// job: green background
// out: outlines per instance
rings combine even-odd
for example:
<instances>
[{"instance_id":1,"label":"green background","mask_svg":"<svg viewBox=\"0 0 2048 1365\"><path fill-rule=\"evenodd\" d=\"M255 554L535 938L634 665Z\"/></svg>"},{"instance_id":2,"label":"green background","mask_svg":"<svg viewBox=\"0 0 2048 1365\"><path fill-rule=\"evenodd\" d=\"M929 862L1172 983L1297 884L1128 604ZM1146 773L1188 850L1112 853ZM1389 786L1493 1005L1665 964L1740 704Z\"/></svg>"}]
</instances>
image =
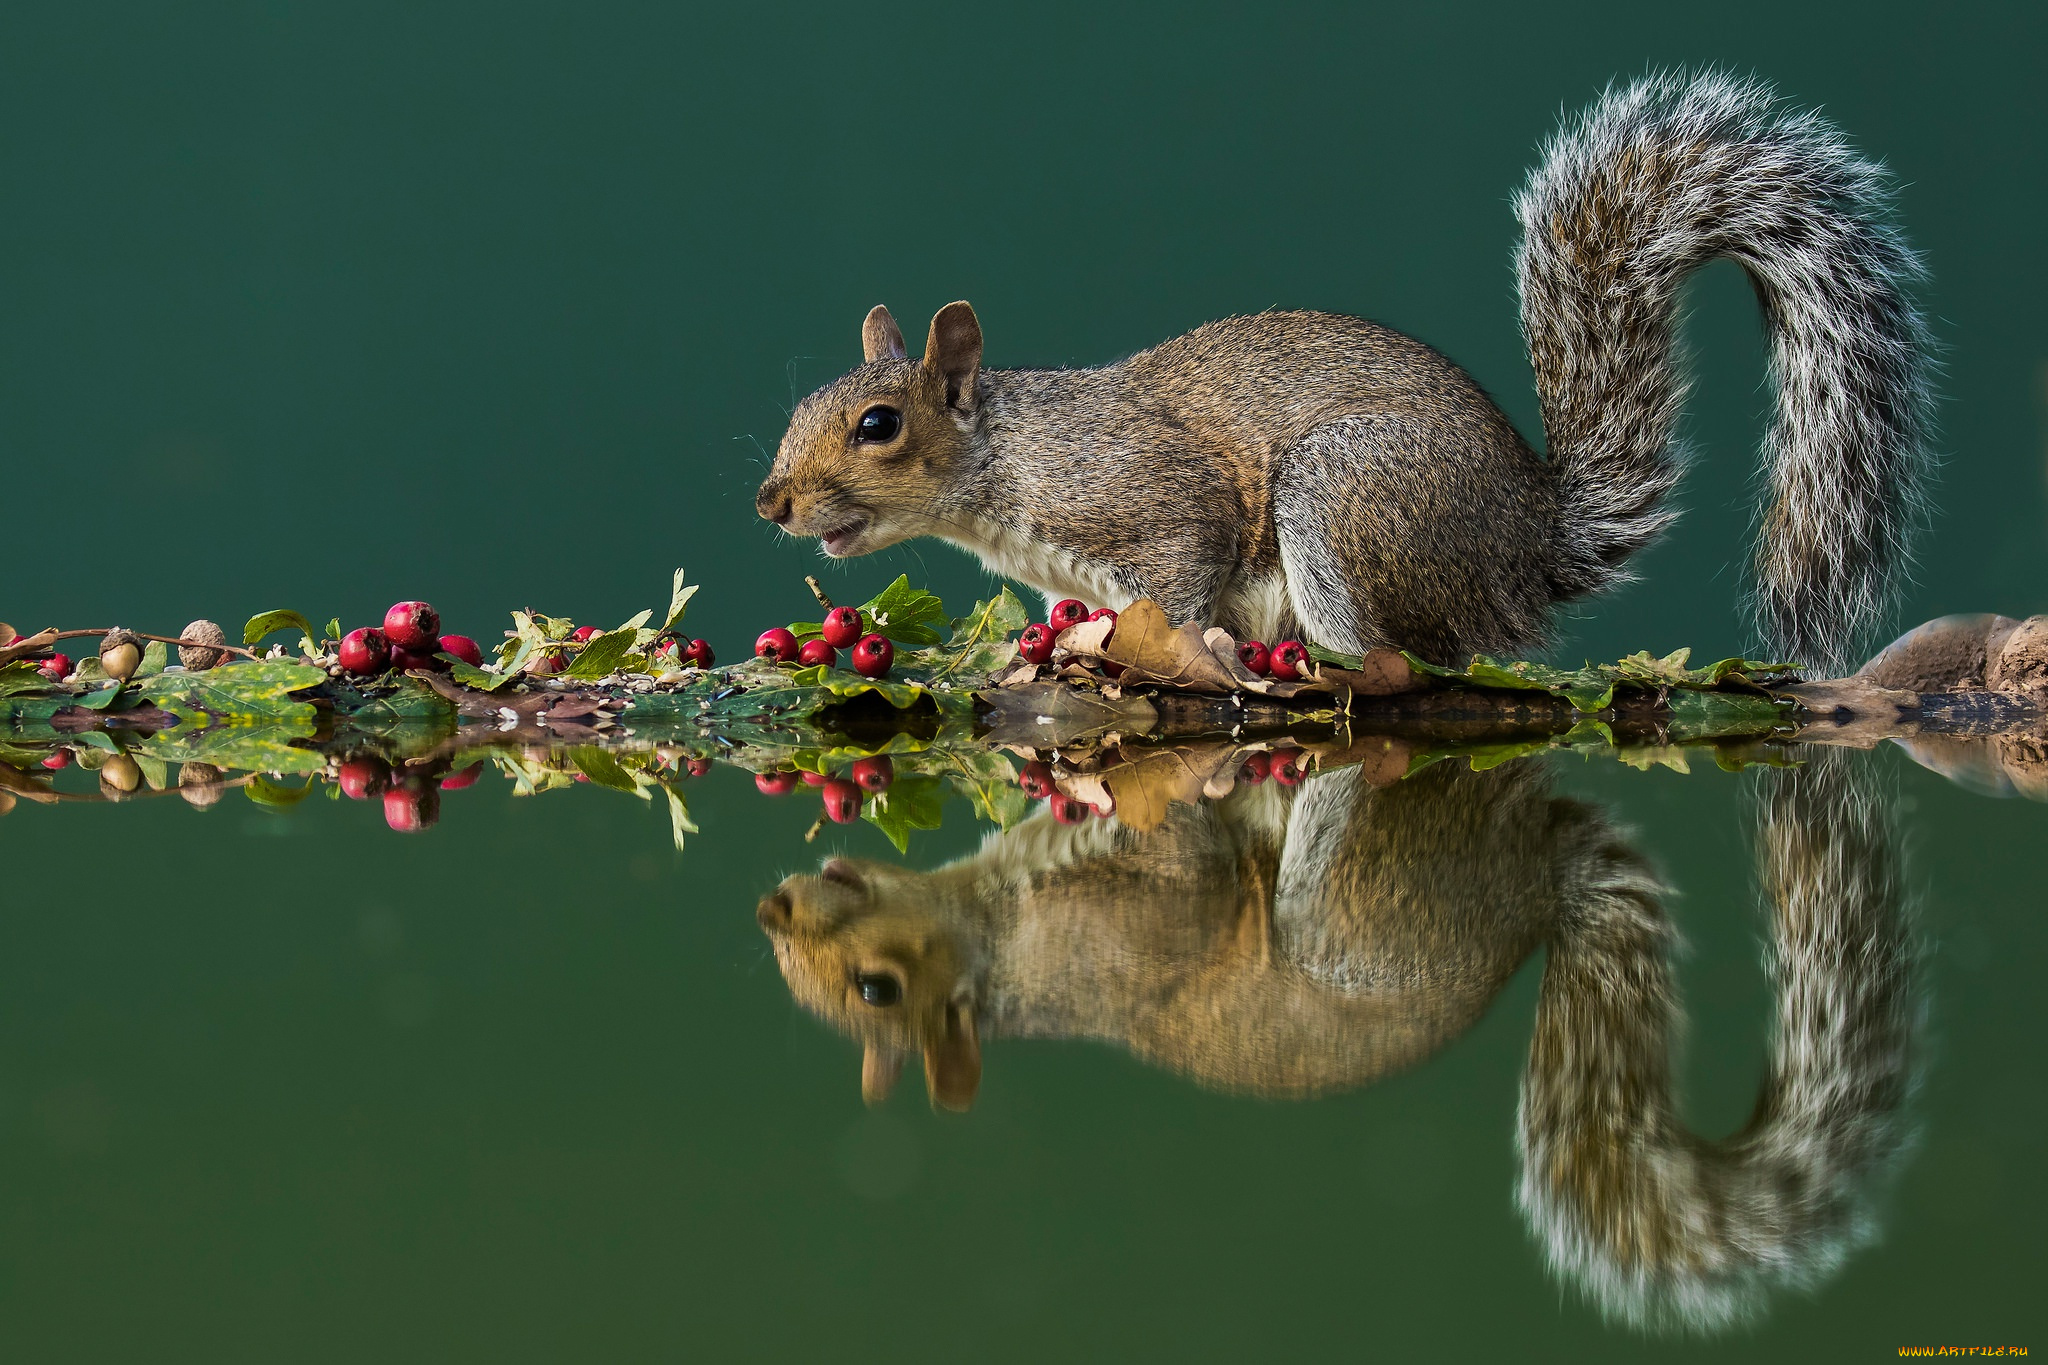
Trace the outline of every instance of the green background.
<instances>
[{"instance_id":1,"label":"green background","mask_svg":"<svg viewBox=\"0 0 2048 1365\"><path fill-rule=\"evenodd\" d=\"M762 625L802 614L816 556L753 518L751 494L793 398L854 362L864 310L886 300L916 341L936 306L972 299L994 364L1099 363L1219 315L1281 305L1356 311L1421 336L1464 363L1532 436L1536 413L1515 322L1508 198L1561 111L1652 65L1715 62L1766 76L1900 172L1904 223L1935 273L1924 300L1946 349L1939 512L1903 616L2048 609L2048 285L2044 285L2048 32L2039 10L1722 5L1660 19L1642 7L932 7L913 10L258 5L8 8L0 25L0 613L16 625L169 627L283 605L363 623L400 595L433 598L454 628L487 637L516 605L603 621L659 604L676 564L705 586L690 619L730 659ZM369 808L312 803L280 819L233 800L203 819L174 802L12 813L0 841L0 1350L13 1359L1091 1358L1229 1359L1415 1353L1628 1359L1652 1348L1559 1292L1512 1208L1514 1094L1535 995L1526 971L1476 1030L1415 1074L1315 1105L1226 1101L1088 1044L997 1044L972 1117L928 1118L912 1083L879 1115L859 1111L854 1054L791 1007L751 919L754 896L831 845L801 843L813 806L766 802L724 770L693 797L704 833L678 858L659 815L599 790L515 803L495 782L455 795L429 838L395 840ZM1910 769L1903 778L1926 929L1935 1049L1920 1103L1925 1133L1875 1246L1809 1299L1783 1299L1757 1334L1654 1349L1702 1357L1865 1358L1910 1342L2036 1344L2044 1198L2039 806L1982 799ZM1557 654L1740 649L1753 453L1768 401L1750 291L1724 266L1693 289L1695 471L1678 531L1638 561L1644 578L1565 623ZM1572 777L1636 827L1685 893L1688 1117L1704 1133L1736 1129L1753 1103L1768 1019L1741 797L1752 778L1603 770ZM903 571L961 606L988 587L977 566L943 545L910 545L824 573L856 597ZM858 1197L843 1172L861 1150L910 1175L893 1199ZM961 808L912 850L925 863L972 846Z\"/></svg>"}]
</instances>

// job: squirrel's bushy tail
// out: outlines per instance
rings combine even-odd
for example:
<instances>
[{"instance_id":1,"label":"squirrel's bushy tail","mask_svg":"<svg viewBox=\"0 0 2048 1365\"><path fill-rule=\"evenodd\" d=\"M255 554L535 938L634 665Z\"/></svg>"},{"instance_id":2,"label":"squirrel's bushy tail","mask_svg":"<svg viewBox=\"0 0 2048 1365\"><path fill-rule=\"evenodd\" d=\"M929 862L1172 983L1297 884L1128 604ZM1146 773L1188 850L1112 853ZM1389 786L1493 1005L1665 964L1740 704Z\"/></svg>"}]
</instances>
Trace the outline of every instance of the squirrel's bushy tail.
<instances>
[{"instance_id":1,"label":"squirrel's bushy tail","mask_svg":"<svg viewBox=\"0 0 2048 1365\"><path fill-rule=\"evenodd\" d=\"M1905 561L1926 475L1930 348L1925 325L1904 291L1922 272L1917 258L1889 222L1889 174L1857 156L1818 115L1780 112L1768 88L1718 74L1653 76L1609 93L1557 136L1515 204L1524 232L1518 260L1522 315L1559 494L1561 547L1555 586L1564 599L1623 580L1622 563L1674 518L1663 499L1682 471L1670 443L1687 384L1675 353L1676 294L1689 271L1721 256L1741 262L1755 284L1770 335L1778 411L1765 446L1771 495L1758 552L1759 620L1770 649L1801 663L1842 672L1885 607Z\"/></svg>"}]
</instances>

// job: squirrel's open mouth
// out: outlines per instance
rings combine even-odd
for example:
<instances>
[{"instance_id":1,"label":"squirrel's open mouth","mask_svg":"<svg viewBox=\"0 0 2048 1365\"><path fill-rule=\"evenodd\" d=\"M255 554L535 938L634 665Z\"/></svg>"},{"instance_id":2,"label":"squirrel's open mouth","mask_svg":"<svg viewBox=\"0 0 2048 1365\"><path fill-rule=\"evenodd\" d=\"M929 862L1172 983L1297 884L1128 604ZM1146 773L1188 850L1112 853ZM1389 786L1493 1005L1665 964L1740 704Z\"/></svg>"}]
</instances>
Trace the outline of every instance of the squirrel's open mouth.
<instances>
[{"instance_id":1,"label":"squirrel's open mouth","mask_svg":"<svg viewBox=\"0 0 2048 1365\"><path fill-rule=\"evenodd\" d=\"M864 517L827 531L820 536L824 551L828 556L839 557L846 556L867 530L868 522Z\"/></svg>"}]
</instances>

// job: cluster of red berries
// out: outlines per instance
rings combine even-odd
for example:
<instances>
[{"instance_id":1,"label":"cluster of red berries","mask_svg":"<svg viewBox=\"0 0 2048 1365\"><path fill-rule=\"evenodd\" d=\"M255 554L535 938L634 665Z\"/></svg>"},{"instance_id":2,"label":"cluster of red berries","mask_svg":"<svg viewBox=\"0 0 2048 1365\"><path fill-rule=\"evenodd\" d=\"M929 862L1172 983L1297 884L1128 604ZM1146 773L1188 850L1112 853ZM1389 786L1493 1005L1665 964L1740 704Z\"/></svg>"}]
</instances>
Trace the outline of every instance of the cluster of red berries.
<instances>
[{"instance_id":1,"label":"cluster of red berries","mask_svg":"<svg viewBox=\"0 0 2048 1365\"><path fill-rule=\"evenodd\" d=\"M481 760L460 771L437 774L396 771L385 760L374 755L361 755L340 761L335 779L343 794L354 800L381 799L385 821L392 830L404 833L422 832L439 820L440 792L468 788L479 779L484 765Z\"/></svg>"},{"instance_id":2,"label":"cluster of red berries","mask_svg":"<svg viewBox=\"0 0 2048 1365\"><path fill-rule=\"evenodd\" d=\"M1107 818L1114 814L1114 807L1092 806L1076 797L1058 790L1055 775L1050 765L1041 760L1032 760L1019 769L1017 784L1032 800L1047 800L1055 821L1064 824L1077 824L1088 818L1091 813L1098 818Z\"/></svg>"},{"instance_id":3,"label":"cluster of red berries","mask_svg":"<svg viewBox=\"0 0 2048 1365\"><path fill-rule=\"evenodd\" d=\"M893 665L893 644L887 637L867 630L868 623L858 609L844 606L831 608L823 620L820 635L800 644L793 632L782 626L763 631L755 643L754 656L785 664L837 666L839 649L850 648L851 668L865 678L885 678Z\"/></svg>"},{"instance_id":4,"label":"cluster of red berries","mask_svg":"<svg viewBox=\"0 0 2048 1365\"><path fill-rule=\"evenodd\" d=\"M1117 614L1112 608L1104 607L1092 611L1079 599L1064 599L1054 605L1048 614L1048 622L1028 625L1020 635L1018 643L1019 654L1025 661L1035 665L1050 662L1058 635L1070 627L1092 620L1108 620L1111 628L1103 642L1113 637ZM1121 666L1106 663L1106 672L1121 673Z\"/></svg>"},{"instance_id":5,"label":"cluster of red berries","mask_svg":"<svg viewBox=\"0 0 2048 1365\"><path fill-rule=\"evenodd\" d=\"M1298 681L1309 664L1310 657L1306 646L1299 640L1287 639L1269 648L1262 641L1250 640L1238 645L1238 659L1248 671L1261 676L1270 676L1281 681Z\"/></svg>"},{"instance_id":6,"label":"cluster of red berries","mask_svg":"<svg viewBox=\"0 0 2048 1365\"><path fill-rule=\"evenodd\" d=\"M846 776L785 769L757 774L755 780L758 789L766 795L781 796L793 791L799 783L819 788L825 814L835 823L851 823L859 817L864 795L878 793L887 789L894 779L893 763L887 755L874 755L854 761Z\"/></svg>"},{"instance_id":7,"label":"cluster of red berries","mask_svg":"<svg viewBox=\"0 0 2048 1365\"><path fill-rule=\"evenodd\" d=\"M445 652L474 667L482 664L480 645L468 636L440 633L440 618L434 607L423 601L412 600L396 603L387 611L381 627L361 627L345 633L338 646L338 663L345 672L358 675L375 675L392 668L401 671L417 669L444 671L448 665L437 656Z\"/></svg>"}]
</instances>

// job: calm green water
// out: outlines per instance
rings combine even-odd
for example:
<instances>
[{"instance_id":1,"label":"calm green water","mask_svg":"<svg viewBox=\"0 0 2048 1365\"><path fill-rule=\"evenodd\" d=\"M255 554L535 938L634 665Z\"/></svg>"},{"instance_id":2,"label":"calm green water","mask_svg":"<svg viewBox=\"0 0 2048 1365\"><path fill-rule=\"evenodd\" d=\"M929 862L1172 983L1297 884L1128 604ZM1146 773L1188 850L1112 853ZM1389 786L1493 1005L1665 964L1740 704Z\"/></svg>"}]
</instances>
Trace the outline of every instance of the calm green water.
<instances>
[{"instance_id":1,"label":"calm green water","mask_svg":"<svg viewBox=\"0 0 2048 1365\"><path fill-rule=\"evenodd\" d=\"M1677 1123L1717 1141L1739 1133L1770 1074L1779 985L1765 959L1903 1023L1815 1043L1822 1078L1856 1074L1855 1122L1827 1128L1831 1198L1786 1205L1779 1271L1699 1293L1696 1320L1737 1324L1677 1335L1630 1320L1577 1223L1522 1202L1519 1102L1572 901L1568 830L1528 836L1508 818L1438 832L1430 855L1381 851L1386 868L1438 868L1450 905L1505 910L1424 941L1411 917L1315 945L1323 970L1443 981L1473 1010L1368 1083L1353 1068L1315 1099L1225 1093L1167 1046L1069 1037L1115 1031L1100 943L1049 937L1034 963L1043 1010L1090 1024L984 1039L979 1094L965 1115L928 1110L914 1060L889 1102L866 1109L858 1047L792 1001L755 907L836 852L929 872L976 850L961 804L902 858L872 829L803 840L817 809L721 768L692 786L692 842L672 851L666 817L614 792L448 794L441 824L401 838L369 804L18 807L0 821L0 1348L10 1360L1888 1356L1903 1344L2041 1344L2047 808L1952 787L1892 749L1848 757L1845 775L1633 771L1609 763L1470 774L1404 798L1446 820L1563 801L1662 874L1684 1042L1671 1078ZM1508 269L1509 194L1560 109L1651 63L1719 61L1824 106L1904 180L1904 220L1935 281L1924 299L1948 348L1943 443L1950 458L1904 622L1952 611L2048 609L2048 288L2041 268L2048 24L2022 12L1720 5L1703 28L1618 8L880 14L528 7L12 10L0 20L0 619L165 629L279 606L366 621L395 597L435 599L453 628L483 636L525 605L616 620L650 603L681 563L703 584L692 626L735 655L761 624L803 614L815 558L752 516L752 489L792 398L856 359L860 316L885 300L911 330L953 298L977 304L994 364L1089 363L1217 316L1274 304L1367 314L1446 350L1535 430ZM1766 403L1753 306L1738 275L1710 270L1696 288L1687 521L1641 562L1644 580L1571 621L1556 653L1738 651L1751 455ZM1081 859L1136 935L1189 871L1364 846L1216 825L1110 849L1139 872ZM1897 974L1793 958L1761 896L1758 826L1861 841L1802 904ZM833 568L827 585L856 598L903 571L961 606L987 587L954 552L915 545ZM1302 1036L1340 1051L1399 1023L1316 1027ZM1619 1009L1611 1022L1640 1042L1675 1014ZM1256 1048L1209 1040L1257 1091Z\"/></svg>"}]
</instances>

